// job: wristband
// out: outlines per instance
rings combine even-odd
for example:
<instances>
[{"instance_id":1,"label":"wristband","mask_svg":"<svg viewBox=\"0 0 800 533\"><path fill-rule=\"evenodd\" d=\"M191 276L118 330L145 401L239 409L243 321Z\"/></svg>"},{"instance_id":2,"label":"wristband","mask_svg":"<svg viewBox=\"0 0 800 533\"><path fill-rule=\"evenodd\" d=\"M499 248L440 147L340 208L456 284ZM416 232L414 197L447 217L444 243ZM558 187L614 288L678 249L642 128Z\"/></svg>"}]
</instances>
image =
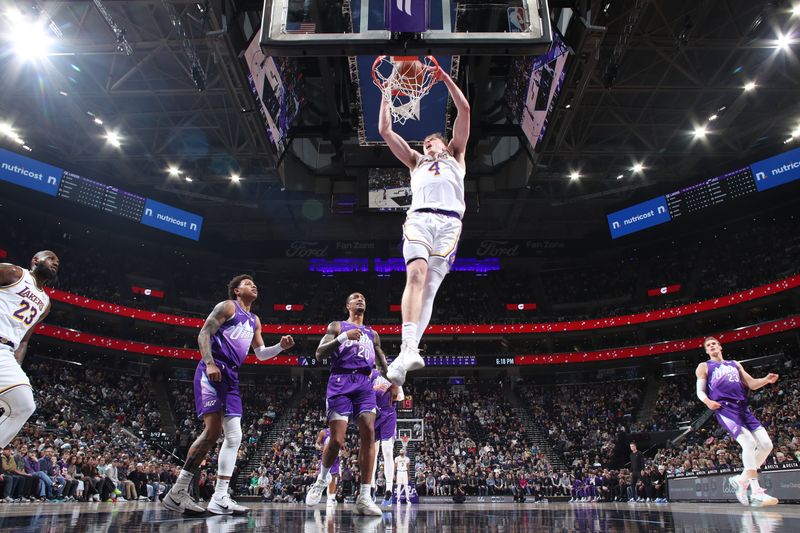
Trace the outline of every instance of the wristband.
<instances>
[{"instance_id":1,"label":"wristband","mask_svg":"<svg viewBox=\"0 0 800 533\"><path fill-rule=\"evenodd\" d=\"M336 338L339 344L343 344L349 340L346 333L342 331Z\"/></svg>"}]
</instances>

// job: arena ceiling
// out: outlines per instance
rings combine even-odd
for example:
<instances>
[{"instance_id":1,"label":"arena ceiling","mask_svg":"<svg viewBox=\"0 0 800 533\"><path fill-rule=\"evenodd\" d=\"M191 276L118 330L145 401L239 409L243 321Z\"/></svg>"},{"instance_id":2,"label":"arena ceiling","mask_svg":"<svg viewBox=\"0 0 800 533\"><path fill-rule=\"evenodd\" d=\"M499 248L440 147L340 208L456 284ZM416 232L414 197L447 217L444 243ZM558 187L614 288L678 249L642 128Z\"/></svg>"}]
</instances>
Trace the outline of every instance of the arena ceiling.
<instances>
[{"instance_id":1,"label":"arena ceiling","mask_svg":"<svg viewBox=\"0 0 800 533\"><path fill-rule=\"evenodd\" d=\"M500 177L513 171L500 166L482 174L473 186L480 200L480 210L472 209L467 231L482 236L561 238L581 236L603 224L603 213L635 197L670 190L675 186L782 150L800 120L800 73L797 40L800 19L789 1L713 0L605 0L601 2L551 0L552 20L573 13L566 37L571 49L566 81L540 152L525 155L525 175ZM183 206L206 216L206 232L227 231L233 227L254 239L283 238L288 230L292 235L337 238L363 229L364 216L331 214L328 193L349 179L346 172L325 176L315 192L298 192L282 180L247 83L240 52L261 21L261 1L104 0L84 1L42 0L16 3L25 13L38 12L52 23L50 50L42 60L23 62L9 50L0 57L0 120L12 125L31 149L30 155L106 182ZM505 113L483 113L475 101L470 152L496 148L514 130ZM370 231L380 238L396 234L397 216L370 215ZM482 79L461 79L473 95L487 93ZM118 134L121 145L117 148L108 143L107 132ZM6 36L15 24L6 16L3 23ZM491 72L497 82L505 75L501 67ZM20 149L12 140L2 138L5 146ZM181 175L169 175L168 167L180 168ZM330 128L321 137L338 135Z\"/></svg>"}]
</instances>

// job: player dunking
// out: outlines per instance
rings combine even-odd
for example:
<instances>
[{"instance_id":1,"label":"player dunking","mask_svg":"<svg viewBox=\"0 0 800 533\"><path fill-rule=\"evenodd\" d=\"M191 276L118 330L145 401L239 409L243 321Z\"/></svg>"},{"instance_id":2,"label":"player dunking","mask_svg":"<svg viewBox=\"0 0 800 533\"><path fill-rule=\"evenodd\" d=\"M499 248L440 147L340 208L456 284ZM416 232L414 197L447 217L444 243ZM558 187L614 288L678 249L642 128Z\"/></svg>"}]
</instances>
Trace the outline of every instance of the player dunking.
<instances>
[{"instance_id":1,"label":"player dunking","mask_svg":"<svg viewBox=\"0 0 800 533\"><path fill-rule=\"evenodd\" d=\"M327 504L332 505L336 503L336 496L337 484L340 467L340 458L337 456L329 471L331 478L327 488ZM323 453L325 448L330 440L330 429L328 428L318 432L317 438L315 444L316 449ZM320 469L322 466L322 454L320 460Z\"/></svg>"},{"instance_id":2,"label":"player dunking","mask_svg":"<svg viewBox=\"0 0 800 533\"><path fill-rule=\"evenodd\" d=\"M372 374L378 412L375 421L375 443L374 460L372 470L372 482L375 486L375 477L378 461L379 448L382 452L384 463L384 472L386 483L386 490L384 498L384 505L391 503L394 474L394 465L393 454L397 424L397 413L394 405L394 401L402 401L404 397L402 388L393 384L374 370Z\"/></svg>"},{"instance_id":3,"label":"player dunking","mask_svg":"<svg viewBox=\"0 0 800 533\"><path fill-rule=\"evenodd\" d=\"M239 387L238 370L252 346L259 360L266 360L293 346L294 342L291 336L283 336L278 344L266 348L262 337L260 319L249 310L259 294L257 287L250 275L238 275L228 283L229 300L218 303L206 320L198 336L198 342L202 359L197 366L194 381L194 391L197 416L203 419L204 429L189 449L186 461L175 483L163 500L166 509L189 514L201 514L206 511L193 500L188 492L189 485L207 454L215 445L221 435L224 439L218 457L217 479L214 493L208 504L208 511L218 515L245 514L250 510L236 502L228 495L229 483L234 470L242 435L241 427L242 405Z\"/></svg>"},{"instance_id":4,"label":"player dunking","mask_svg":"<svg viewBox=\"0 0 800 533\"><path fill-rule=\"evenodd\" d=\"M356 419L360 435L359 458L359 467L361 475L361 484L356 505L356 514L382 516L380 508L371 500L371 475L373 459L374 424L376 413L376 403L371 374L376 363L382 372L386 372L387 365L378 334L363 323L366 309L366 299L362 293L352 293L347 298L345 304L349 320L331 322L316 351L317 360L331 353L332 360L326 395L327 418L330 431L330 439L324 450L320 469L317 480L308 491L305 502L309 505L317 505L327 485L329 473L344 444L348 421L351 417Z\"/></svg>"},{"instance_id":5,"label":"player dunking","mask_svg":"<svg viewBox=\"0 0 800 533\"><path fill-rule=\"evenodd\" d=\"M464 189L465 163L465 152L470 130L470 106L464 95L449 75L439 68L436 76L447 86L457 111L453 126L453 137L448 144L440 133L429 135L423 142L424 155L412 149L404 139L392 130L392 122L388 103L383 98L379 118L379 132L394 155L409 168L411 176L412 202L403 229L403 253L406 264L406 283L401 301L402 327L402 341L400 353L390 367L387 376L394 383L402 387L407 372L424 367L424 359L419 355L418 344L431 318L433 303L438 289L453 264L462 226L461 220L465 211Z\"/></svg>"},{"instance_id":6,"label":"player dunking","mask_svg":"<svg viewBox=\"0 0 800 533\"><path fill-rule=\"evenodd\" d=\"M699 364L696 370L697 387L697 396L709 409L714 410L717 420L741 446L744 469L741 475L729 477L729 484L735 489L736 497L743 505L762 506L774 505L778 503L777 499L767 494L759 485L757 470L765 461L773 448L773 444L764 427L753 415L748 405L746 389L755 390L776 382L780 376L771 372L762 378L756 379L749 375L738 361L723 360L722 347L717 338L709 337L704 340L704 348L710 359ZM748 485L752 491L749 501L747 493Z\"/></svg>"},{"instance_id":7,"label":"player dunking","mask_svg":"<svg viewBox=\"0 0 800 533\"><path fill-rule=\"evenodd\" d=\"M29 340L34 330L35 325L45 318L50 309L50 300L43 287L56 279L59 267L59 258L52 251L40 251L32 257L30 270L11 264L0 264L0 407L4 411L0 417L0 449L9 444L35 410L35 405L30 381L21 366L25 356Z\"/></svg>"}]
</instances>

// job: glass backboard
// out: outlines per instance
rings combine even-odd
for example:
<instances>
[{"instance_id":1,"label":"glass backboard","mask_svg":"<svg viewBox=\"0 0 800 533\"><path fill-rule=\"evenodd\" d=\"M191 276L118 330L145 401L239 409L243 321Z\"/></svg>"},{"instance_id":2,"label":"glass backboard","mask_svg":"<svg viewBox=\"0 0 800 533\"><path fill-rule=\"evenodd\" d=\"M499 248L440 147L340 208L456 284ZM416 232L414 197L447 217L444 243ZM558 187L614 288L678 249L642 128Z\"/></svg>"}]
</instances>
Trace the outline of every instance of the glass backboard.
<instances>
[{"instance_id":1,"label":"glass backboard","mask_svg":"<svg viewBox=\"0 0 800 533\"><path fill-rule=\"evenodd\" d=\"M466 0L265 0L261 45L267 55L284 56L347 56L371 54L408 55L537 55L546 52L552 40L546 0L510 0L506 1Z\"/></svg>"}]
</instances>

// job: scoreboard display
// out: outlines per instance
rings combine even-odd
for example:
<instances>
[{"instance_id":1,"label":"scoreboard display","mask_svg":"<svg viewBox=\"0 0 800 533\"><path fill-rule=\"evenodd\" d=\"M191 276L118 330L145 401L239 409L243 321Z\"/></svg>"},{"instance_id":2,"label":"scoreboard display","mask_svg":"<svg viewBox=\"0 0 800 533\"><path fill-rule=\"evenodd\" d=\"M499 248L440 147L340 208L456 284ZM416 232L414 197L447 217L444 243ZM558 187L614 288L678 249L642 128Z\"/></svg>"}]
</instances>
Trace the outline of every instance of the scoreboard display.
<instances>
[{"instance_id":1,"label":"scoreboard display","mask_svg":"<svg viewBox=\"0 0 800 533\"><path fill-rule=\"evenodd\" d=\"M64 171L58 191L57 196L64 199L134 221L139 222L144 213L146 198L78 175L68 171Z\"/></svg>"},{"instance_id":2,"label":"scoreboard display","mask_svg":"<svg viewBox=\"0 0 800 533\"><path fill-rule=\"evenodd\" d=\"M668 194L650 199L607 215L607 220L612 239L614 239L680 218L722 204L731 200L756 194L800 179L800 147L792 150L673 192Z\"/></svg>"}]
</instances>

